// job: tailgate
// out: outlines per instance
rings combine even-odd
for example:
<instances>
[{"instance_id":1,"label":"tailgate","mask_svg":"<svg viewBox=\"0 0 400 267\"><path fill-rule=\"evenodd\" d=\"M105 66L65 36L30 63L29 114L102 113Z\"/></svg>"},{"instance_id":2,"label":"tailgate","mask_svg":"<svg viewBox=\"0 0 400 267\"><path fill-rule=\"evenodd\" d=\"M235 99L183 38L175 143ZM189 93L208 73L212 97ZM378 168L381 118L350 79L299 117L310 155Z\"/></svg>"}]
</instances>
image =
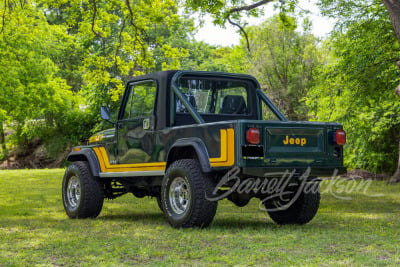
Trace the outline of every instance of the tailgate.
<instances>
[{"instance_id":1,"label":"tailgate","mask_svg":"<svg viewBox=\"0 0 400 267\"><path fill-rule=\"evenodd\" d=\"M317 164L322 163L326 160L326 149L327 132L325 127L308 126L304 125L304 126L287 127L271 126L264 128L265 142L265 159L269 160L269 162L273 164L275 163L281 165L297 163Z\"/></svg>"},{"instance_id":2,"label":"tailgate","mask_svg":"<svg viewBox=\"0 0 400 267\"><path fill-rule=\"evenodd\" d=\"M239 123L242 135L238 139L239 147L241 151L238 158L238 162L240 166L246 168L245 173L249 175L263 176L267 172L272 170L285 169L304 169L311 167L316 175L332 175L333 170L338 169L341 173L345 171L343 167L343 146L337 145L334 140L334 135L337 130L342 129L342 125L335 123L311 122L281 122L244 120ZM253 139L253 135L249 131L254 128L259 130L259 140Z\"/></svg>"}]
</instances>

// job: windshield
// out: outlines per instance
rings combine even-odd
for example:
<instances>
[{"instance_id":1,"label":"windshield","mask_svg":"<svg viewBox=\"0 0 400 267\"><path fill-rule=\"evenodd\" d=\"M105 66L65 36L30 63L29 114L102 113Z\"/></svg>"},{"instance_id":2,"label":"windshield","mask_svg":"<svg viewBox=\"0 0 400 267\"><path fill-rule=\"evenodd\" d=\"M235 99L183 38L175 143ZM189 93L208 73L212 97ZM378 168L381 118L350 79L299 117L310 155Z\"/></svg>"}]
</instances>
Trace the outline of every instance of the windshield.
<instances>
[{"instance_id":1,"label":"windshield","mask_svg":"<svg viewBox=\"0 0 400 267\"><path fill-rule=\"evenodd\" d=\"M251 84L245 81L233 80L221 78L222 79L208 78L199 78L183 77L178 80L178 85L181 91L186 97L189 103L201 114L242 114L244 115L251 114L251 110L249 104L249 92ZM181 101L176 98L176 113L186 113L188 112Z\"/></svg>"}]
</instances>

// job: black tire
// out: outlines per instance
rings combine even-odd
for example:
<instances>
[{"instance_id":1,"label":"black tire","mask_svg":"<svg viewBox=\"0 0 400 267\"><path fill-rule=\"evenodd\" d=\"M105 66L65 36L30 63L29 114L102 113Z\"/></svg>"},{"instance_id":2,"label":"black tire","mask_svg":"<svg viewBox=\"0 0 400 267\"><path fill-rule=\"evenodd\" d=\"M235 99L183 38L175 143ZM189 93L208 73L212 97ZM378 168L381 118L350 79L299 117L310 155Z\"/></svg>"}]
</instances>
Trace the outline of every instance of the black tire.
<instances>
[{"instance_id":1,"label":"black tire","mask_svg":"<svg viewBox=\"0 0 400 267\"><path fill-rule=\"evenodd\" d=\"M167 170L162 183L161 195L162 209L167 220L173 227L180 228L196 227L205 228L211 223L216 213L218 201L209 201L206 197L211 197L212 193L215 188L215 184L210 177L202 172L197 160L191 159L184 159L173 162Z\"/></svg>"},{"instance_id":2,"label":"black tire","mask_svg":"<svg viewBox=\"0 0 400 267\"><path fill-rule=\"evenodd\" d=\"M158 206L161 211L163 211L162 203L161 198L161 196L157 196L156 198Z\"/></svg>"},{"instance_id":3,"label":"black tire","mask_svg":"<svg viewBox=\"0 0 400 267\"><path fill-rule=\"evenodd\" d=\"M62 195L64 208L67 214L71 218L95 218L100 214L104 200L104 185L94 177L92 175L87 162L81 161L73 162L67 169L65 173L62 185Z\"/></svg>"},{"instance_id":4,"label":"black tire","mask_svg":"<svg viewBox=\"0 0 400 267\"><path fill-rule=\"evenodd\" d=\"M282 210L275 210L280 206L274 201L270 201L263 203L268 213L272 220L278 224L284 225L285 224L305 224L309 222L313 219L317 212L319 207L320 199L320 187L319 183L312 186L313 190L309 190L306 192L301 192L297 199L286 209Z\"/></svg>"},{"instance_id":5,"label":"black tire","mask_svg":"<svg viewBox=\"0 0 400 267\"><path fill-rule=\"evenodd\" d=\"M228 200L229 200L233 203L238 207L245 207L249 203L251 198L248 196L244 196L236 194L233 193L228 196Z\"/></svg>"}]
</instances>

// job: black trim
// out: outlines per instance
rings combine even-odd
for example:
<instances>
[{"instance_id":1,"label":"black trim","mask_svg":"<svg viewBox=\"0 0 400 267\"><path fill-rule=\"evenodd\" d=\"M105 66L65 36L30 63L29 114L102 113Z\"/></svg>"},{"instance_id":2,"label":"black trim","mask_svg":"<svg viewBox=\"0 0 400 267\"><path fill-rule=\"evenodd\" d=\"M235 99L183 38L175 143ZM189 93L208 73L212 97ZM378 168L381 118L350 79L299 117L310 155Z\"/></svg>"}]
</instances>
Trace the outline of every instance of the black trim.
<instances>
[{"instance_id":1,"label":"black trim","mask_svg":"<svg viewBox=\"0 0 400 267\"><path fill-rule=\"evenodd\" d=\"M202 170L203 172L207 173L211 172L211 168L210 164L209 155L206 147L204 143L201 139L197 138L184 138L178 140L170 147L167 158L167 167L168 169L168 164L172 163L174 160L170 158L170 153L174 148L179 147L192 147L195 151Z\"/></svg>"},{"instance_id":2,"label":"black trim","mask_svg":"<svg viewBox=\"0 0 400 267\"><path fill-rule=\"evenodd\" d=\"M223 114L202 113L198 113L182 95L182 94L177 83L180 78L186 78L190 79L197 78L212 80L219 80L223 79L228 80L235 80L243 82L250 85L247 89L246 87L248 105L251 109L251 114L241 114L240 117L243 118L249 117L250 118L256 116L260 113L259 110L254 110L253 105L256 109L258 108L256 98L257 90L259 90L260 86L257 80L253 77L249 75L229 73L217 72L189 71L177 71L173 76L171 80L171 93L170 97L172 102L170 108L170 122L169 126L176 126L175 122L176 116L175 100L175 96L179 98L188 111L191 116L196 123L205 123L203 116L215 116ZM256 92L250 92L254 90Z\"/></svg>"},{"instance_id":3,"label":"black trim","mask_svg":"<svg viewBox=\"0 0 400 267\"><path fill-rule=\"evenodd\" d=\"M262 177L263 177L268 173L282 172L282 173L288 170L290 172L294 170L292 169L296 169L296 171L300 173L304 172L308 169L304 167L244 167L241 173L247 176ZM335 170L337 170L336 176L347 172L347 169L344 167L310 167L311 172L309 176L313 176L332 177L334 173L335 175Z\"/></svg>"},{"instance_id":4,"label":"black trim","mask_svg":"<svg viewBox=\"0 0 400 267\"><path fill-rule=\"evenodd\" d=\"M101 171L100 172L100 167L99 162L96 155L93 150L89 149L83 149L85 150L76 151L72 151L68 156L66 160L68 162L83 161L87 161L89 165L92 175L98 177Z\"/></svg>"}]
</instances>

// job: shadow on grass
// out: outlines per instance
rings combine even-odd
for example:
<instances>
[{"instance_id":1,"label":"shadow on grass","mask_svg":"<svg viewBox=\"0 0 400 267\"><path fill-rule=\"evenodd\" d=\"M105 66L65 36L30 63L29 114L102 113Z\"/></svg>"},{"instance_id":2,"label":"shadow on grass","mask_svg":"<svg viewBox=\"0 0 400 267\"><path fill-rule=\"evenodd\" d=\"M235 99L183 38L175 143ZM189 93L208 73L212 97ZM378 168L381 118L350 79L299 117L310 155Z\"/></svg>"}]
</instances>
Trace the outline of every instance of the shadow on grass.
<instances>
[{"instance_id":1,"label":"shadow on grass","mask_svg":"<svg viewBox=\"0 0 400 267\"><path fill-rule=\"evenodd\" d=\"M333 229L338 230L342 229L346 230L351 226L357 226L374 225L378 222L380 223L393 222L392 214L398 214L400 210L400 205L395 201L390 201L385 198L374 198L362 197L350 201L331 198L322 201L320 209L315 218L309 224L297 226L282 226L288 229ZM162 212L154 205L150 207L140 207L136 210L110 209L101 213L97 219L78 220L70 219L66 216L59 217L61 210L55 211L56 219L49 214L32 209L3 208L4 213L0 217L0 227L21 226L25 228L59 228L67 230L71 227L75 227L81 222L90 224L91 221L98 223L104 222L104 224L115 223L130 224L128 223L161 226L169 226ZM213 222L210 228L218 230L254 230L258 231L267 230L276 230L282 227L276 224L269 218L268 214L250 207L241 209L227 205L221 205Z\"/></svg>"},{"instance_id":2,"label":"shadow on grass","mask_svg":"<svg viewBox=\"0 0 400 267\"><path fill-rule=\"evenodd\" d=\"M267 219L268 215L264 218L257 218L257 219L238 217L230 217L236 215L232 212L231 216L222 218L217 216L214 218L213 222L209 228L216 229L248 229L261 230L267 228L273 229L279 227L271 221ZM169 225L164 215L160 212L132 212L124 214L114 214L104 215L98 218L98 220L108 221L125 222L137 222L148 225L152 224L156 224L158 225L162 224Z\"/></svg>"},{"instance_id":3,"label":"shadow on grass","mask_svg":"<svg viewBox=\"0 0 400 267\"><path fill-rule=\"evenodd\" d=\"M109 214L103 215L98 218L99 220L110 221L121 221L130 222L137 221L152 222L156 222L165 221L164 215L160 212L133 212L122 214Z\"/></svg>"},{"instance_id":4,"label":"shadow on grass","mask_svg":"<svg viewBox=\"0 0 400 267\"><path fill-rule=\"evenodd\" d=\"M277 225L272 222L273 221L267 219L268 215L264 218L262 216L258 218L254 218L234 217L236 212L228 213L224 212L222 215L223 217L217 215L214 219L211 228L220 229L256 229L258 230L268 228L276 228ZM98 220L110 222L110 221L121 222L136 222L148 225L151 224L155 224L159 225L162 224L169 225L164 215L161 211L154 212L142 211L132 212L121 214L105 214L100 216Z\"/></svg>"},{"instance_id":5,"label":"shadow on grass","mask_svg":"<svg viewBox=\"0 0 400 267\"><path fill-rule=\"evenodd\" d=\"M274 229L278 227L278 226L271 221L267 221L266 219L252 219L240 218L236 219L228 218L219 218L215 220L214 221L211 226L212 229L219 229L223 230L230 229L239 229L262 230L267 228L268 229Z\"/></svg>"}]
</instances>

